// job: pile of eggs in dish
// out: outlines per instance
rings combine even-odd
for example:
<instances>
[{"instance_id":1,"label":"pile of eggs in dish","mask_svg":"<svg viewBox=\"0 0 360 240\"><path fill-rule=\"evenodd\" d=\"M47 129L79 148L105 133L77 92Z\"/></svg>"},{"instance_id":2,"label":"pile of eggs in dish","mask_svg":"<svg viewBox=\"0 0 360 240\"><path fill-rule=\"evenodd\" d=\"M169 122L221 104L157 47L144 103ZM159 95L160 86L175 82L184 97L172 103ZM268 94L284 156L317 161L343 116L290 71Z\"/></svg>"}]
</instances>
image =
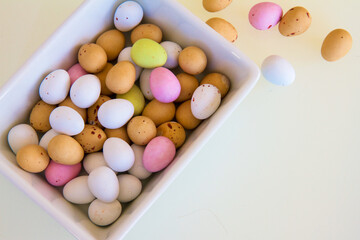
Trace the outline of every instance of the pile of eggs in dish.
<instances>
[{"instance_id":1,"label":"pile of eggs in dish","mask_svg":"<svg viewBox=\"0 0 360 240\"><path fill-rule=\"evenodd\" d=\"M224 74L215 72L204 74L207 63L207 57L203 50L196 46L188 46L183 49L179 44L169 41L162 41L162 30L152 23L141 23L143 16L142 6L133 1L126 1L117 7L114 17L115 28L100 34L95 43L82 44L78 52L78 62L67 70L57 69L48 74L40 84L39 93L41 100L36 103L30 112L29 124L18 124L8 132L8 142L12 150L16 155L16 161L21 168L31 173L43 173L48 183L62 190L65 199L75 204L89 204L88 215L92 222L100 226L105 226L114 222L122 213L122 204L132 201L141 193L142 181L167 167L175 158L176 150L184 144L187 134L198 126L202 120L210 117L217 109L230 88L230 81ZM130 38L132 46L126 46L126 38L123 32L131 31ZM179 72L176 76L173 71Z\"/></svg>"}]
</instances>

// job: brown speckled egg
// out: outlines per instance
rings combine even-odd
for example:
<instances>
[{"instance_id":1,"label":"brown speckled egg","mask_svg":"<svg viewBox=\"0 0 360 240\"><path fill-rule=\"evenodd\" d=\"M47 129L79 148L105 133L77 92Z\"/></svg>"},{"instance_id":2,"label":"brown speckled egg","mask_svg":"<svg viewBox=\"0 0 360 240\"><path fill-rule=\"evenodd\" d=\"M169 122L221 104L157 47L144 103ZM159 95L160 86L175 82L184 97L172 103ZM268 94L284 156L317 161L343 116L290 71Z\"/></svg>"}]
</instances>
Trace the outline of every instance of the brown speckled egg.
<instances>
[{"instance_id":1,"label":"brown speckled egg","mask_svg":"<svg viewBox=\"0 0 360 240\"><path fill-rule=\"evenodd\" d=\"M106 52L108 61L111 61L117 58L121 50L124 48L125 44L125 38L124 34L116 29L112 29L105 32L100 35L96 41L96 45L97 44L102 47L105 51Z\"/></svg>"},{"instance_id":2,"label":"brown speckled egg","mask_svg":"<svg viewBox=\"0 0 360 240\"><path fill-rule=\"evenodd\" d=\"M217 32L230 42L235 42L238 36L237 31L233 25L224 19L216 17L212 18L206 21L206 25L207 24Z\"/></svg>"},{"instance_id":3,"label":"brown speckled egg","mask_svg":"<svg viewBox=\"0 0 360 240\"><path fill-rule=\"evenodd\" d=\"M205 84L209 84L213 85L217 88L218 88L221 94L221 98L222 98L228 93L230 86L230 79L223 74L219 73L210 73L205 76L200 83L200 85Z\"/></svg>"},{"instance_id":4,"label":"brown speckled egg","mask_svg":"<svg viewBox=\"0 0 360 240\"><path fill-rule=\"evenodd\" d=\"M123 94L127 92L131 89L134 84L136 75L136 71L134 66L131 62L127 61L120 61L110 69L106 77L106 85L110 91L111 91L117 94Z\"/></svg>"},{"instance_id":5,"label":"brown speckled egg","mask_svg":"<svg viewBox=\"0 0 360 240\"><path fill-rule=\"evenodd\" d=\"M104 131L100 128L96 126L92 125L86 124L83 131L74 137L74 138L81 146L84 150L85 153L89 153L96 152L102 149L104 143L107 138L107 137Z\"/></svg>"},{"instance_id":6,"label":"brown speckled egg","mask_svg":"<svg viewBox=\"0 0 360 240\"><path fill-rule=\"evenodd\" d=\"M279 24L279 30L282 35L290 37L290 36L294 36L299 35L303 33L309 28L311 24L312 18L308 10L302 7L299 6L297 7L292 8L284 15Z\"/></svg>"},{"instance_id":7,"label":"brown speckled egg","mask_svg":"<svg viewBox=\"0 0 360 240\"><path fill-rule=\"evenodd\" d=\"M84 156L84 151L80 144L73 138L69 136L65 135L57 135L51 139L48 145L48 153L51 159L56 162L62 164L69 165L73 165L78 163L81 162Z\"/></svg>"},{"instance_id":8,"label":"brown speckled egg","mask_svg":"<svg viewBox=\"0 0 360 240\"><path fill-rule=\"evenodd\" d=\"M109 90L106 85L105 80L106 82L106 77L108 73L113 66L111 63L107 63L103 70L101 72L94 74L99 78L101 85L101 95L106 95L108 96L114 94L114 93Z\"/></svg>"},{"instance_id":9,"label":"brown speckled egg","mask_svg":"<svg viewBox=\"0 0 360 240\"><path fill-rule=\"evenodd\" d=\"M84 120L85 123L87 119L87 110L83 108L80 108L74 104L69 96L68 96L64 101L59 104L59 106L66 106L71 108L77 111L81 116Z\"/></svg>"},{"instance_id":10,"label":"brown speckled egg","mask_svg":"<svg viewBox=\"0 0 360 240\"><path fill-rule=\"evenodd\" d=\"M54 105L50 105L41 100L36 103L36 104L33 108L30 115L30 123L32 127L36 130L40 132L45 132L51 129L51 125L50 124L49 119L51 112L57 107Z\"/></svg>"},{"instance_id":11,"label":"brown speckled egg","mask_svg":"<svg viewBox=\"0 0 360 240\"><path fill-rule=\"evenodd\" d=\"M199 83L197 79L193 76L189 74L185 73L179 73L181 74L177 74L176 76L180 83L181 89L181 91L179 97L174 101L177 102L183 102L190 99L193 93L199 85Z\"/></svg>"},{"instance_id":12,"label":"brown speckled egg","mask_svg":"<svg viewBox=\"0 0 360 240\"><path fill-rule=\"evenodd\" d=\"M50 159L46 151L43 147L34 144L30 144L20 148L16 155L16 160L20 167L26 171L33 173L37 173L41 172L46 169L49 163Z\"/></svg>"},{"instance_id":13,"label":"brown speckled egg","mask_svg":"<svg viewBox=\"0 0 360 240\"><path fill-rule=\"evenodd\" d=\"M154 123L150 118L143 116L137 116L133 118L132 118L127 125L127 131L128 135L132 142L138 145L146 145L149 141L155 137L156 137L156 127Z\"/></svg>"},{"instance_id":14,"label":"brown speckled egg","mask_svg":"<svg viewBox=\"0 0 360 240\"><path fill-rule=\"evenodd\" d=\"M179 65L183 71L189 74L196 75L201 73L205 70L207 63L207 58L203 50L197 47L193 46L189 46L182 50L179 55Z\"/></svg>"},{"instance_id":15,"label":"brown speckled egg","mask_svg":"<svg viewBox=\"0 0 360 240\"><path fill-rule=\"evenodd\" d=\"M107 56L105 50L100 46L96 44L92 43L88 43L81 46L78 53L78 61L82 68L89 73L96 73L102 71L105 66L107 62Z\"/></svg>"},{"instance_id":16,"label":"brown speckled egg","mask_svg":"<svg viewBox=\"0 0 360 240\"><path fill-rule=\"evenodd\" d=\"M181 124L180 124L176 122L168 122L160 125L157 129L157 136L164 136L168 138L174 143L176 148L178 148L182 146L185 141L186 138L186 134L184 129Z\"/></svg>"},{"instance_id":17,"label":"brown speckled egg","mask_svg":"<svg viewBox=\"0 0 360 240\"><path fill-rule=\"evenodd\" d=\"M162 33L161 29L157 26L153 24L140 24L132 30L131 35L131 41L133 45L137 40L144 38L152 39L153 40L159 43L161 42L162 38Z\"/></svg>"},{"instance_id":18,"label":"brown speckled egg","mask_svg":"<svg viewBox=\"0 0 360 240\"><path fill-rule=\"evenodd\" d=\"M176 120L186 129L191 130L197 127L201 122L202 121L196 118L195 118L191 111L191 100L187 100L189 101L184 102L179 106L178 107L176 111Z\"/></svg>"},{"instance_id":19,"label":"brown speckled egg","mask_svg":"<svg viewBox=\"0 0 360 240\"><path fill-rule=\"evenodd\" d=\"M117 137L122 139L128 143L130 146L131 142L131 141L127 133L126 125L117 129L109 129L105 128L104 130L106 134L107 137L109 138L113 137Z\"/></svg>"},{"instance_id":20,"label":"brown speckled egg","mask_svg":"<svg viewBox=\"0 0 360 240\"><path fill-rule=\"evenodd\" d=\"M323 58L328 61L336 61L345 56L350 50L352 46L352 38L349 32L343 29L335 29L327 35L327 36L324 40L322 45L321 52Z\"/></svg>"},{"instance_id":21,"label":"brown speckled egg","mask_svg":"<svg viewBox=\"0 0 360 240\"><path fill-rule=\"evenodd\" d=\"M176 109L174 103L162 103L155 99L154 99L146 105L142 113L142 115L150 118L155 124L157 126L165 122L171 121L174 118Z\"/></svg>"},{"instance_id":22,"label":"brown speckled egg","mask_svg":"<svg viewBox=\"0 0 360 240\"><path fill-rule=\"evenodd\" d=\"M206 10L210 12L216 12L221 10L227 7L232 1L233 0L203 0L202 4L205 9Z\"/></svg>"},{"instance_id":23,"label":"brown speckled egg","mask_svg":"<svg viewBox=\"0 0 360 240\"><path fill-rule=\"evenodd\" d=\"M98 111L101 105L105 102L111 99L110 97L104 95L100 95L100 96L96 102L90 107L87 110L87 117L88 115L87 122L91 125L95 125L101 128L104 128L101 124L98 119Z\"/></svg>"}]
</instances>

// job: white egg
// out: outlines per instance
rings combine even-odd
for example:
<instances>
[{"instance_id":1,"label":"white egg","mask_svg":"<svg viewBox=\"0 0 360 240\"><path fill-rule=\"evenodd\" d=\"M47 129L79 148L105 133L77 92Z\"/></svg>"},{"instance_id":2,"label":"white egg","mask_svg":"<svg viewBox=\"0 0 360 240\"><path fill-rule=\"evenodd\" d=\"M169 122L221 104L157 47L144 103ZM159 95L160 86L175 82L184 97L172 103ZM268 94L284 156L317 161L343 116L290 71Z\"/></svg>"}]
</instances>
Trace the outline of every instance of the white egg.
<instances>
[{"instance_id":1,"label":"white egg","mask_svg":"<svg viewBox=\"0 0 360 240\"><path fill-rule=\"evenodd\" d=\"M59 69L52 72L45 77L41 83L39 90L39 94L41 99L45 102L52 105L57 104L61 102L67 97L70 87L70 77L68 73L68 72L62 69Z\"/></svg>"},{"instance_id":2,"label":"white egg","mask_svg":"<svg viewBox=\"0 0 360 240\"><path fill-rule=\"evenodd\" d=\"M274 84L282 86L286 86L291 84L294 82L295 78L295 71L292 65L285 59L277 55L271 55L264 60L261 66L261 70L264 77L270 82Z\"/></svg>"},{"instance_id":3,"label":"white egg","mask_svg":"<svg viewBox=\"0 0 360 240\"><path fill-rule=\"evenodd\" d=\"M191 109L192 113L195 117L196 118L201 119L205 119L209 117L216 111L219 106L221 102L221 95L219 90L214 86L210 84L202 84L195 90L192 96L191 101Z\"/></svg>"},{"instance_id":4,"label":"white egg","mask_svg":"<svg viewBox=\"0 0 360 240\"><path fill-rule=\"evenodd\" d=\"M137 144L132 144L131 147L134 153L135 159L133 166L128 170L129 173L134 176L142 180L148 178L151 174L151 172L147 171L144 167L142 159L145 148L145 146L135 145Z\"/></svg>"},{"instance_id":5,"label":"white egg","mask_svg":"<svg viewBox=\"0 0 360 240\"><path fill-rule=\"evenodd\" d=\"M96 76L92 74L87 74L78 78L72 85L70 91L70 97L73 103L77 106L81 108L88 108L94 104L96 102L100 95L101 89L101 85L100 81L97 76Z\"/></svg>"},{"instance_id":6,"label":"white egg","mask_svg":"<svg viewBox=\"0 0 360 240\"><path fill-rule=\"evenodd\" d=\"M165 67L169 69L172 69L178 66L178 59L179 55L182 50L181 46L178 44L174 42L168 41L163 41L165 42L161 42L160 44L165 50L167 54L167 60L163 67Z\"/></svg>"},{"instance_id":7,"label":"white egg","mask_svg":"<svg viewBox=\"0 0 360 240\"><path fill-rule=\"evenodd\" d=\"M134 66L136 71L136 75L135 79L137 80L138 79L140 75L143 70L143 68L135 64L131 57L131 48L133 47L125 47L120 53L118 57L118 62L123 61L130 61Z\"/></svg>"},{"instance_id":8,"label":"white egg","mask_svg":"<svg viewBox=\"0 0 360 240\"><path fill-rule=\"evenodd\" d=\"M95 197L91 192L88 186L88 176L80 176L73 179L67 183L66 184L63 189L63 194L64 198L70 202L77 204L87 204L91 202L95 199Z\"/></svg>"},{"instance_id":9,"label":"white egg","mask_svg":"<svg viewBox=\"0 0 360 240\"><path fill-rule=\"evenodd\" d=\"M94 196L104 202L111 202L118 198L119 190L119 185L117 177L113 170L112 171L109 167L103 166L102 166L95 169L89 174L88 181L88 185L91 192Z\"/></svg>"},{"instance_id":10,"label":"white egg","mask_svg":"<svg viewBox=\"0 0 360 240\"><path fill-rule=\"evenodd\" d=\"M98 111L98 119L101 124L106 128L113 129L119 128L126 124L134 114L134 108L133 104L129 101L124 99L112 99L107 101L101 105Z\"/></svg>"},{"instance_id":11,"label":"white egg","mask_svg":"<svg viewBox=\"0 0 360 240\"><path fill-rule=\"evenodd\" d=\"M83 160L83 166L85 170L88 174L95 169L101 166L105 166L109 167L105 160L103 153L104 152L95 152L86 155ZM116 171L115 173L117 173Z\"/></svg>"},{"instance_id":12,"label":"white egg","mask_svg":"<svg viewBox=\"0 0 360 240\"><path fill-rule=\"evenodd\" d=\"M118 200L108 203L102 201L98 199L95 199L90 205L88 209L88 215L91 221L95 224L101 226L105 226L110 224L114 222L120 216L122 211L122 207Z\"/></svg>"},{"instance_id":13,"label":"white egg","mask_svg":"<svg viewBox=\"0 0 360 240\"><path fill-rule=\"evenodd\" d=\"M56 132L64 134L71 136L76 135L83 131L84 127L85 126L84 121L80 114L75 110L69 107L65 106L59 106L52 111L49 118L50 124L51 126Z\"/></svg>"},{"instance_id":14,"label":"white egg","mask_svg":"<svg viewBox=\"0 0 360 240\"><path fill-rule=\"evenodd\" d=\"M17 153L19 149L27 145L34 144L38 145L39 139L38 141L38 136L34 128L31 126L27 124L19 124L11 128L11 129L8 134L8 142L10 147L15 154Z\"/></svg>"},{"instance_id":15,"label":"white egg","mask_svg":"<svg viewBox=\"0 0 360 240\"><path fill-rule=\"evenodd\" d=\"M107 139L104 143L103 148L103 152L106 163L109 165L112 170L119 172L123 172L129 170L133 165L135 160L135 156L133 151L129 144L125 141L120 138L112 137Z\"/></svg>"},{"instance_id":16,"label":"white egg","mask_svg":"<svg viewBox=\"0 0 360 240\"><path fill-rule=\"evenodd\" d=\"M153 69L144 69L141 74L140 77L140 88L145 98L150 101L154 99L154 97L151 91L150 84L150 75Z\"/></svg>"},{"instance_id":17,"label":"white egg","mask_svg":"<svg viewBox=\"0 0 360 240\"><path fill-rule=\"evenodd\" d=\"M137 2L133 1L126 1L118 6L115 12L114 17L114 24L117 29L123 32L125 32L129 31L138 25L141 21L143 17L143 10L142 8Z\"/></svg>"},{"instance_id":18,"label":"white egg","mask_svg":"<svg viewBox=\"0 0 360 240\"><path fill-rule=\"evenodd\" d=\"M142 188L142 185L140 180L134 176L129 174L121 174L118 176L119 186L119 195L117 199L119 201L123 203L129 202L133 200L138 197L138 196L141 192Z\"/></svg>"},{"instance_id":19,"label":"white egg","mask_svg":"<svg viewBox=\"0 0 360 240\"><path fill-rule=\"evenodd\" d=\"M57 132L53 129L48 130L45 134L44 134L40 140L39 145L45 149L46 151L48 146L48 145L52 138L58 135L59 135L61 134Z\"/></svg>"}]
</instances>

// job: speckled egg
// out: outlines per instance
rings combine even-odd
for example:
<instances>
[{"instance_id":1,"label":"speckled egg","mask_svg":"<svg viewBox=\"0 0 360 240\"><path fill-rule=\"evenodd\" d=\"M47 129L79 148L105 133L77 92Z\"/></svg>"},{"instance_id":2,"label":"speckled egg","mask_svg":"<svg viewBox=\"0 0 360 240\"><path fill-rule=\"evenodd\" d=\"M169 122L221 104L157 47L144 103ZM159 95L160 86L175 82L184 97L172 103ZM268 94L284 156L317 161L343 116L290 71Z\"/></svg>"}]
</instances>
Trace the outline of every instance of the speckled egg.
<instances>
[{"instance_id":1,"label":"speckled egg","mask_svg":"<svg viewBox=\"0 0 360 240\"><path fill-rule=\"evenodd\" d=\"M207 64L207 58L203 50L195 46L188 46L180 52L179 57L179 65L183 71L189 74L196 75L201 73L204 71Z\"/></svg>"},{"instance_id":2,"label":"speckled egg","mask_svg":"<svg viewBox=\"0 0 360 240\"><path fill-rule=\"evenodd\" d=\"M200 84L210 84L215 86L216 87L217 87L221 94L221 98L226 97L224 96L228 93L231 84L229 78L223 74L219 73L209 73L201 80Z\"/></svg>"},{"instance_id":3,"label":"speckled egg","mask_svg":"<svg viewBox=\"0 0 360 240\"><path fill-rule=\"evenodd\" d=\"M163 67L170 69L176 68L178 65L178 61L179 55L182 50L181 46L178 44L174 42L170 41L163 41L165 42L161 42L160 44L165 50L167 54L167 60Z\"/></svg>"},{"instance_id":4,"label":"speckled egg","mask_svg":"<svg viewBox=\"0 0 360 240\"><path fill-rule=\"evenodd\" d=\"M28 172L34 173L38 173L43 171L44 170L45 170L48 165L50 160L48 154L45 149L39 146L34 144L29 144L31 145L25 145L24 147L20 148L16 155L16 160L19 166L24 170Z\"/></svg>"},{"instance_id":5,"label":"speckled egg","mask_svg":"<svg viewBox=\"0 0 360 240\"><path fill-rule=\"evenodd\" d=\"M67 97L70 87L70 77L66 70L60 69L53 71L46 76L41 83L40 87L39 88L39 94L41 99L48 104L52 105L57 104L61 102Z\"/></svg>"},{"instance_id":6,"label":"speckled egg","mask_svg":"<svg viewBox=\"0 0 360 240\"><path fill-rule=\"evenodd\" d=\"M296 7L292 8L284 15L279 24L279 30L282 35L290 37L299 35L303 33L309 28L311 24L312 18L308 10L302 7Z\"/></svg>"},{"instance_id":7,"label":"speckled egg","mask_svg":"<svg viewBox=\"0 0 360 240\"><path fill-rule=\"evenodd\" d=\"M221 102L221 96L220 92L214 85L208 84L202 84L197 88L193 94L191 101L191 111L196 118L201 119L205 119L209 117L216 111L219 106Z\"/></svg>"},{"instance_id":8,"label":"speckled egg","mask_svg":"<svg viewBox=\"0 0 360 240\"><path fill-rule=\"evenodd\" d=\"M102 104L110 100L111 100L111 98L105 95L100 95L100 96L96 102L90 107L87 110L87 122L91 125L95 125L101 128L103 128L98 118L98 111Z\"/></svg>"},{"instance_id":9,"label":"speckled egg","mask_svg":"<svg viewBox=\"0 0 360 240\"><path fill-rule=\"evenodd\" d=\"M143 70L143 68L139 66L132 60L131 56L131 52L132 46L131 48L130 46L123 49L118 56L118 62L123 61L128 61L132 63L135 68L135 80L137 80L138 79L140 75Z\"/></svg>"},{"instance_id":10,"label":"speckled egg","mask_svg":"<svg viewBox=\"0 0 360 240\"><path fill-rule=\"evenodd\" d=\"M255 28L259 30L266 30L272 28L278 24L282 17L283 13L282 8L277 4L270 2L262 2L253 6L250 11L248 17L250 24Z\"/></svg>"},{"instance_id":11,"label":"speckled egg","mask_svg":"<svg viewBox=\"0 0 360 240\"><path fill-rule=\"evenodd\" d=\"M83 131L74 137L74 138L81 146L84 150L85 153L89 153L96 152L102 149L104 143L107 138L107 137L105 133L102 129L97 126L86 124Z\"/></svg>"},{"instance_id":12,"label":"speckled egg","mask_svg":"<svg viewBox=\"0 0 360 240\"><path fill-rule=\"evenodd\" d=\"M174 144L176 148L177 148L181 147L184 143L186 138L186 133L183 127L179 123L175 122L168 122L160 125L157 129L157 136L163 136L169 138Z\"/></svg>"},{"instance_id":13,"label":"speckled egg","mask_svg":"<svg viewBox=\"0 0 360 240\"><path fill-rule=\"evenodd\" d=\"M97 44L102 47L105 51L106 52L108 61L111 61L117 58L121 50L124 48L125 44L125 38L124 34L116 29L112 29L103 33L97 38L96 43Z\"/></svg>"},{"instance_id":14,"label":"speckled egg","mask_svg":"<svg viewBox=\"0 0 360 240\"><path fill-rule=\"evenodd\" d=\"M156 136L156 127L154 123L150 118L143 116L138 116L133 118L132 118L127 125L127 131L128 135L132 142L133 142L138 145L146 145L150 140Z\"/></svg>"},{"instance_id":15,"label":"speckled egg","mask_svg":"<svg viewBox=\"0 0 360 240\"><path fill-rule=\"evenodd\" d=\"M143 17L143 10L141 6L141 5L134 1L125 1L125 2L119 5L116 10L114 16L114 24L117 29L123 32L125 32L129 31L138 25L141 21Z\"/></svg>"},{"instance_id":16,"label":"speckled egg","mask_svg":"<svg viewBox=\"0 0 360 240\"><path fill-rule=\"evenodd\" d=\"M152 39L158 43L160 43L162 39L162 32L161 30L158 26L154 24L147 23L145 24L141 24L134 28L131 33L131 36L130 36L132 44L133 44L138 40L144 38Z\"/></svg>"},{"instance_id":17,"label":"speckled egg","mask_svg":"<svg viewBox=\"0 0 360 240\"><path fill-rule=\"evenodd\" d=\"M328 61L336 61L345 56L350 50L352 46L352 38L349 32L343 29L335 29L327 35L323 42L321 50L321 54L324 59Z\"/></svg>"},{"instance_id":18,"label":"speckled egg","mask_svg":"<svg viewBox=\"0 0 360 240\"><path fill-rule=\"evenodd\" d=\"M81 46L78 52L78 61L82 68L89 73L97 73L103 70L107 62L107 55L105 51L101 46L94 43L88 43Z\"/></svg>"},{"instance_id":19,"label":"speckled egg","mask_svg":"<svg viewBox=\"0 0 360 240\"><path fill-rule=\"evenodd\" d=\"M53 105L50 105L41 100L40 101L36 103L32 110L30 114L30 123L32 127L36 130L40 132L44 132L48 131L51 127L50 124L49 119L51 112L57 107Z\"/></svg>"},{"instance_id":20,"label":"speckled egg","mask_svg":"<svg viewBox=\"0 0 360 240\"><path fill-rule=\"evenodd\" d=\"M122 210L122 206L118 200L116 200L112 202L104 202L98 199L95 199L90 205L88 209L88 215L91 221L95 224L99 226L105 226L109 225L117 220L121 214Z\"/></svg>"}]
</instances>

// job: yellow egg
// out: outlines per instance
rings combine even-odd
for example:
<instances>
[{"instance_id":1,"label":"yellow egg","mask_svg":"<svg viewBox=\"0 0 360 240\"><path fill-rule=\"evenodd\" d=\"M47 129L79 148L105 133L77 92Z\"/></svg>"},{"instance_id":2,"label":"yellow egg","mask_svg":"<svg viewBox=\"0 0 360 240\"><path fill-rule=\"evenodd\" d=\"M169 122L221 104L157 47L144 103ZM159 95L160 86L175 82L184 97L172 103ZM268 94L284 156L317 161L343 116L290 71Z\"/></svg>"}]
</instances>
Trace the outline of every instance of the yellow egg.
<instances>
[{"instance_id":1,"label":"yellow egg","mask_svg":"<svg viewBox=\"0 0 360 240\"><path fill-rule=\"evenodd\" d=\"M127 125L127 131L128 135L132 142L138 145L145 145L152 139L156 136L156 127L154 123L150 118L143 116L139 116L132 118Z\"/></svg>"},{"instance_id":2,"label":"yellow egg","mask_svg":"<svg viewBox=\"0 0 360 240\"><path fill-rule=\"evenodd\" d=\"M45 132L49 130L50 130L51 126L49 121L49 117L51 113L56 107L55 105L50 105L41 100L33 107L33 108L30 114L30 123L32 127L36 130L40 132Z\"/></svg>"},{"instance_id":3,"label":"yellow egg","mask_svg":"<svg viewBox=\"0 0 360 240\"><path fill-rule=\"evenodd\" d=\"M238 35L236 30L234 26L230 23L222 18L215 17L206 21L206 25L207 24L217 32L230 42L233 42L237 39Z\"/></svg>"},{"instance_id":4,"label":"yellow egg","mask_svg":"<svg viewBox=\"0 0 360 240\"><path fill-rule=\"evenodd\" d=\"M92 43L88 43L81 46L78 53L78 61L82 68L89 73L97 73L103 70L107 62L107 56L105 50L100 46L96 44Z\"/></svg>"},{"instance_id":5,"label":"yellow egg","mask_svg":"<svg viewBox=\"0 0 360 240\"><path fill-rule=\"evenodd\" d=\"M186 137L186 133L182 125L176 122L168 122L161 124L157 129L157 136L164 136L170 139L174 144L176 148L178 148L182 146L185 141Z\"/></svg>"},{"instance_id":6,"label":"yellow egg","mask_svg":"<svg viewBox=\"0 0 360 240\"><path fill-rule=\"evenodd\" d=\"M299 35L303 33L309 28L311 24L312 18L308 10L302 7L295 7L293 8L292 8L284 15L279 24L279 30L282 35L287 36L294 36Z\"/></svg>"},{"instance_id":7,"label":"yellow egg","mask_svg":"<svg viewBox=\"0 0 360 240\"><path fill-rule=\"evenodd\" d=\"M221 98L222 98L228 93L230 86L230 81L224 74L218 73L210 73L205 76L200 83L200 85L205 84L209 84L213 85L217 88L218 88L221 94Z\"/></svg>"},{"instance_id":8,"label":"yellow egg","mask_svg":"<svg viewBox=\"0 0 360 240\"><path fill-rule=\"evenodd\" d=\"M108 61L111 61L117 58L121 50L124 48L125 44L125 38L124 34L116 29L112 29L101 34L96 41L96 45L97 44L102 47L105 51L106 52Z\"/></svg>"},{"instance_id":9,"label":"yellow egg","mask_svg":"<svg viewBox=\"0 0 360 240\"><path fill-rule=\"evenodd\" d=\"M322 45L321 52L323 58L328 61L336 61L345 56L350 50L352 46L352 38L350 34L350 33L343 29L335 29L327 35L327 36L324 40Z\"/></svg>"},{"instance_id":10,"label":"yellow egg","mask_svg":"<svg viewBox=\"0 0 360 240\"><path fill-rule=\"evenodd\" d=\"M17 162L21 168L25 170L26 171L33 173L37 173L41 172L46 169L49 163L50 159L46 151L43 147L34 144L30 144L23 147L17 152L16 157Z\"/></svg>"},{"instance_id":11,"label":"yellow egg","mask_svg":"<svg viewBox=\"0 0 360 240\"><path fill-rule=\"evenodd\" d=\"M118 98L125 99L129 101L133 104L134 108L134 116L140 115L142 112L144 108L145 104L145 99L141 91L138 86L134 84L133 86L127 93L123 94L119 94L115 97Z\"/></svg>"},{"instance_id":12,"label":"yellow egg","mask_svg":"<svg viewBox=\"0 0 360 240\"><path fill-rule=\"evenodd\" d=\"M132 87L134 85L136 73L134 65L131 62L127 61L120 61L110 69L106 77L106 85L110 91L111 91L117 94L123 94L129 91Z\"/></svg>"},{"instance_id":13,"label":"yellow egg","mask_svg":"<svg viewBox=\"0 0 360 240\"><path fill-rule=\"evenodd\" d=\"M174 118L175 114L175 107L174 103L162 103L155 99L154 99L146 105L142 113L142 115L150 118L155 124L157 126L165 122L171 121Z\"/></svg>"},{"instance_id":14,"label":"yellow egg","mask_svg":"<svg viewBox=\"0 0 360 240\"><path fill-rule=\"evenodd\" d=\"M131 41L133 44L138 40L144 38L152 39L153 40L158 43L160 43L162 39L162 33L161 29L157 26L153 24L141 24L132 30L131 35Z\"/></svg>"},{"instance_id":15,"label":"yellow egg","mask_svg":"<svg viewBox=\"0 0 360 240\"><path fill-rule=\"evenodd\" d=\"M197 47L193 46L189 46L182 50L179 55L179 60L178 58L179 65L183 71L189 74L196 75L201 73L205 70L207 63L207 58L203 50Z\"/></svg>"},{"instance_id":16,"label":"yellow egg","mask_svg":"<svg viewBox=\"0 0 360 240\"><path fill-rule=\"evenodd\" d=\"M61 164L68 165L73 165L78 163L81 162L84 156L84 151L80 144L73 138L69 136L65 135L58 135L53 138L50 141L48 145L48 153L51 159L56 162Z\"/></svg>"},{"instance_id":17,"label":"yellow egg","mask_svg":"<svg viewBox=\"0 0 360 240\"><path fill-rule=\"evenodd\" d=\"M74 137L74 138L81 146L84 150L85 153L90 153L100 151L103 147L103 145L107 137L104 131L100 128L96 126L92 125L86 124L83 131Z\"/></svg>"}]
</instances>

